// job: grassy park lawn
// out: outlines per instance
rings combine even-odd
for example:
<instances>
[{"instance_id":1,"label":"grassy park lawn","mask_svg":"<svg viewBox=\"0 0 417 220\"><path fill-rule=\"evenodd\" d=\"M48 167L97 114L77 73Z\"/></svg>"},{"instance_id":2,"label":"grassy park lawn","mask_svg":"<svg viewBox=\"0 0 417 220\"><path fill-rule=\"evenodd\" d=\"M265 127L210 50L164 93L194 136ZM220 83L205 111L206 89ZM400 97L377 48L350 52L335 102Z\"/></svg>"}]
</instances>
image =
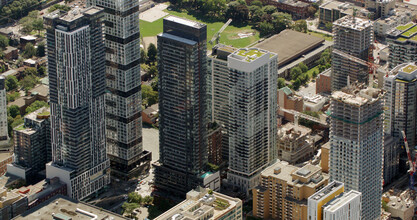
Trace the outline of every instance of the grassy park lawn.
<instances>
[{"instance_id":1,"label":"grassy park lawn","mask_svg":"<svg viewBox=\"0 0 417 220\"><path fill-rule=\"evenodd\" d=\"M328 41L333 41L333 37L331 35L327 35L322 33L310 31L308 31L308 34L319 37L323 38Z\"/></svg>"},{"instance_id":2,"label":"grassy park lawn","mask_svg":"<svg viewBox=\"0 0 417 220\"><path fill-rule=\"evenodd\" d=\"M233 46L239 48L245 47L259 40L259 32L252 29L250 25L242 26L234 26L234 21L222 32L219 42L220 43ZM203 18L198 18L191 14L186 12L181 12L175 11L163 10L169 14L207 24L207 46L209 51L213 45L208 43L216 32L218 32L225 22L214 21L210 21ZM140 29L142 37L148 37L155 36L162 32L163 18L161 18L151 23L146 21L140 20ZM244 38L239 38L238 33L246 34L244 33L255 33L254 35Z\"/></svg>"}]
</instances>

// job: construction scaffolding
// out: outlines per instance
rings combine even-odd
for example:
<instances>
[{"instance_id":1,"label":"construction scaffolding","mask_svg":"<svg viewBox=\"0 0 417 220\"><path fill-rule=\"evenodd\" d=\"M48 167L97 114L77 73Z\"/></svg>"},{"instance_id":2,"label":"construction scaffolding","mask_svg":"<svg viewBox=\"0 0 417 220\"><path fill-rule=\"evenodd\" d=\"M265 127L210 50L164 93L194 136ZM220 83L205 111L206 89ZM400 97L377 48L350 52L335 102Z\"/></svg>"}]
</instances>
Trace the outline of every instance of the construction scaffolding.
<instances>
[{"instance_id":1,"label":"construction scaffolding","mask_svg":"<svg viewBox=\"0 0 417 220\"><path fill-rule=\"evenodd\" d=\"M349 16L345 16L335 22L333 26L334 38L334 44L332 62L332 91L339 90L348 85L348 75L353 84L353 82L368 83L369 79L369 73L374 71L373 58L373 27L371 22L365 19Z\"/></svg>"}]
</instances>

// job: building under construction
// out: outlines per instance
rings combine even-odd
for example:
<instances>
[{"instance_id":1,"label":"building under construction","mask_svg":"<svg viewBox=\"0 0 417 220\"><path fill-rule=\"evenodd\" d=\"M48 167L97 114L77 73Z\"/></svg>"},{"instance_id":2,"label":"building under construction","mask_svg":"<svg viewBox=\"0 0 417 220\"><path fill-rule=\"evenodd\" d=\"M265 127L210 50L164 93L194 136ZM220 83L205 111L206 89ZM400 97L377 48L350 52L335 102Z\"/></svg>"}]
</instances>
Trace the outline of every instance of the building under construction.
<instances>
[{"instance_id":1,"label":"building under construction","mask_svg":"<svg viewBox=\"0 0 417 220\"><path fill-rule=\"evenodd\" d=\"M342 91L335 91L332 95L330 111L331 122L330 131L330 179L345 183L346 190L355 190L362 193L362 219L375 219L379 217L381 212L382 179L383 135L383 99L384 93L381 89L368 88L362 85L354 85L345 87Z\"/></svg>"},{"instance_id":2,"label":"building under construction","mask_svg":"<svg viewBox=\"0 0 417 220\"><path fill-rule=\"evenodd\" d=\"M280 128L277 135L278 159L287 161L291 164L294 164L307 161L314 156L314 141L311 135L311 129L300 125L291 123L287 123Z\"/></svg>"},{"instance_id":3,"label":"building under construction","mask_svg":"<svg viewBox=\"0 0 417 220\"><path fill-rule=\"evenodd\" d=\"M333 23L334 43L334 49L332 53L332 91L339 90L346 86L349 77L351 82L368 83L368 66L367 62L372 60L373 25L371 21L353 16L346 16Z\"/></svg>"}]
</instances>

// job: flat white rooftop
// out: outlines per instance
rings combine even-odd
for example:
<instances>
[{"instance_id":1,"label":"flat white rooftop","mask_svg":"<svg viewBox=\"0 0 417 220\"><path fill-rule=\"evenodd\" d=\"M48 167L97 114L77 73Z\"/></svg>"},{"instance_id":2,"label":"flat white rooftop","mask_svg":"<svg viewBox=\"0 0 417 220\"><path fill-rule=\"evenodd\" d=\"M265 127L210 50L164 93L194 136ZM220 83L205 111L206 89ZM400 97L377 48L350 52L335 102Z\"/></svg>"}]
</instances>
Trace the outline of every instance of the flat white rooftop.
<instances>
[{"instance_id":1,"label":"flat white rooftop","mask_svg":"<svg viewBox=\"0 0 417 220\"><path fill-rule=\"evenodd\" d=\"M338 197L329 203L325 210L332 212L336 211L337 210L353 200L361 196L361 193L356 191L353 191L353 190L346 193L345 192L342 196Z\"/></svg>"},{"instance_id":2,"label":"flat white rooftop","mask_svg":"<svg viewBox=\"0 0 417 220\"><path fill-rule=\"evenodd\" d=\"M178 23L188 26L192 27L199 28L205 25L205 24L200 23L190 20L183 18L178 17L176 16L171 16L173 15L169 16L163 19Z\"/></svg>"},{"instance_id":3,"label":"flat white rooftop","mask_svg":"<svg viewBox=\"0 0 417 220\"><path fill-rule=\"evenodd\" d=\"M369 20L357 17L353 17L353 16L348 15L339 19L332 24L339 26L356 30L362 30L367 28L374 25L373 24L370 20Z\"/></svg>"}]
</instances>

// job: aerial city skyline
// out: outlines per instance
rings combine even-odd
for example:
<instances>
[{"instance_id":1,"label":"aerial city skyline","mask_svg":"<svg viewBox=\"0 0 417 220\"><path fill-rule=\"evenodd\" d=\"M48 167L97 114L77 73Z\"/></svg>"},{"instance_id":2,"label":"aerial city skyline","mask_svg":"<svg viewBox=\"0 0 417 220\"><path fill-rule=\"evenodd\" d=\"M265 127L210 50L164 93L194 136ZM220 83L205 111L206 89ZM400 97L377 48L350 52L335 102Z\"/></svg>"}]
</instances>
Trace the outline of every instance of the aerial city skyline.
<instances>
[{"instance_id":1,"label":"aerial city skyline","mask_svg":"<svg viewBox=\"0 0 417 220\"><path fill-rule=\"evenodd\" d=\"M1 219L217 219L315 219L364 220L417 218L417 195L415 186L417 131L417 43L417 3L397 1L285 0L281 1L185 0L152 1L148 0L81 0L73 1L9 0L0 2L0 156Z\"/></svg>"}]
</instances>

